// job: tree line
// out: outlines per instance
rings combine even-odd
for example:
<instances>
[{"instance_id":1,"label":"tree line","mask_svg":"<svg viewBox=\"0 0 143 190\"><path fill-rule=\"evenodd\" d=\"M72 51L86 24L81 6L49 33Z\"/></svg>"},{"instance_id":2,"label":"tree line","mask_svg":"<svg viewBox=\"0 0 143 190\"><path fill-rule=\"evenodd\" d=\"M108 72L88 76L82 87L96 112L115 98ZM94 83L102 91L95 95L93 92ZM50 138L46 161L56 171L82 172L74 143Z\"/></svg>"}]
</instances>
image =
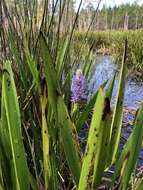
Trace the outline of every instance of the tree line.
<instances>
[{"instance_id":1,"label":"tree line","mask_svg":"<svg viewBox=\"0 0 143 190\"><path fill-rule=\"evenodd\" d=\"M119 6L115 6L111 8L104 5L102 9L95 10L95 9L91 3L90 2L86 8L82 8L79 12L78 18L76 24L76 30L80 32L82 31L83 32L88 30L88 29L90 25L90 30L94 31L103 30L126 30L133 29L131 30L139 29L143 28L143 5L139 5L136 3L129 5L131 4L123 4ZM54 19L54 24L56 27L59 23L61 25L60 29L64 32L71 29L71 27L75 19L77 13L75 9L75 0L59 0L53 1L55 0L47 1L47 6L49 7L47 13L47 19L45 20L45 24L48 27L51 17L53 20ZM41 20L43 16L43 8L45 4L46 1L38 0L36 0L37 4L37 19ZM12 9L14 14L14 10L17 5L15 5L15 1L11 0L7 0L7 3L10 10ZM30 10L32 10L32 6L30 9L27 9L27 7L31 6L30 0L24 0L26 8L25 10L28 10L27 14L31 15L31 14ZM56 14L54 14L54 18L53 18L52 13L52 12L56 12ZM20 7L20 1L19 3L19 7ZM62 17L60 16L63 15Z\"/></svg>"},{"instance_id":2,"label":"tree line","mask_svg":"<svg viewBox=\"0 0 143 190\"><path fill-rule=\"evenodd\" d=\"M89 4L86 8L81 10L79 19L78 24L78 29L79 31L83 31L87 30L87 29L91 22L92 22L92 23L91 28L93 30L120 30L125 29L123 30L133 29L131 30L139 29L143 28L143 5L139 5L136 3L132 4L123 4L119 6L109 7L103 6L103 8L96 13L96 16L94 21L93 23L92 20L95 14L95 10L96 11L93 7L92 4Z\"/></svg>"}]
</instances>

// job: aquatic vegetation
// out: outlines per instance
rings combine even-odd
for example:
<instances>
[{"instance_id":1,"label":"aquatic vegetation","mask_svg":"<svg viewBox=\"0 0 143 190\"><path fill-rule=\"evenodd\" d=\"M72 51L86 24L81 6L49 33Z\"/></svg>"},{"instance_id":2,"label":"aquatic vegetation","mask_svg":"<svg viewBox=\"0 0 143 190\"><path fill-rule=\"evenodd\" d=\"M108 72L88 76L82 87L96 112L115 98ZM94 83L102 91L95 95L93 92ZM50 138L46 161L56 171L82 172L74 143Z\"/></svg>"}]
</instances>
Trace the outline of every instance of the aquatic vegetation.
<instances>
[{"instance_id":1,"label":"aquatic vegetation","mask_svg":"<svg viewBox=\"0 0 143 190\"><path fill-rule=\"evenodd\" d=\"M78 80L75 74L74 76L73 76L71 88L72 95L71 96L71 101L74 102L79 102L86 101L87 99L87 86L86 82L87 83L84 76L81 74Z\"/></svg>"},{"instance_id":2,"label":"aquatic vegetation","mask_svg":"<svg viewBox=\"0 0 143 190\"><path fill-rule=\"evenodd\" d=\"M35 0L30 6L23 1L23 3L16 4L15 16L18 20L12 20L13 13L4 0L1 4L4 8L4 13L7 17L9 26L1 39L2 43L1 50L2 57L1 78L0 83L1 87L0 91L1 95L0 102L1 109L0 114L0 189L25 190L31 189L35 190L42 189L59 190L72 189L97 189L99 185L103 183L103 175L111 166L115 165L115 169L113 177L107 185L114 188L118 182L119 187L125 189L130 186L131 175L134 171L142 141L143 118L142 117L143 104L138 111L136 117L133 131L120 155L118 154L122 124L125 85L126 77L126 59L127 41L125 41L121 66L118 90L113 112L111 110L110 105L115 79L115 77L109 81L105 81L94 95L87 103L82 111L77 108L72 116L73 111L71 107L71 85L73 69L78 65L79 59L84 61L83 68L83 73L87 79L90 71L92 60L92 48L86 49L86 53L82 55L85 50L83 45L78 56L74 54L75 50L73 50L74 44L73 35L80 10L77 11L71 30L61 34L61 19L64 17L67 10L65 1L56 1L49 13L48 1L44 1L45 4L38 14L38 1ZM92 116L85 149L85 151L82 149L79 138L84 123L88 120L89 112ZM135 185L138 190L143 183L139 181ZM110 87L105 91L103 90L108 82ZM57 15L59 20L58 24L55 24L55 19ZM81 94L84 94L83 89L81 89ZM56 9L60 10L59 15ZM21 13L22 17L18 17Z\"/></svg>"},{"instance_id":3,"label":"aquatic vegetation","mask_svg":"<svg viewBox=\"0 0 143 190\"><path fill-rule=\"evenodd\" d=\"M127 38L128 40L128 47L127 62L126 60L128 67L132 70L130 71L138 72L142 72L143 64L143 45L142 47L143 41L143 31L141 30L137 30L131 31L133 30L123 31L118 31L114 30L112 31L108 30L110 31L104 31L90 32L88 35L87 39L87 43L90 47L92 43L92 47L96 52L100 52L100 53L113 55L121 60L122 56L124 39ZM82 39L83 40L85 35L87 35L83 32L76 32L75 37L75 41L76 39L77 43L82 43Z\"/></svg>"}]
</instances>

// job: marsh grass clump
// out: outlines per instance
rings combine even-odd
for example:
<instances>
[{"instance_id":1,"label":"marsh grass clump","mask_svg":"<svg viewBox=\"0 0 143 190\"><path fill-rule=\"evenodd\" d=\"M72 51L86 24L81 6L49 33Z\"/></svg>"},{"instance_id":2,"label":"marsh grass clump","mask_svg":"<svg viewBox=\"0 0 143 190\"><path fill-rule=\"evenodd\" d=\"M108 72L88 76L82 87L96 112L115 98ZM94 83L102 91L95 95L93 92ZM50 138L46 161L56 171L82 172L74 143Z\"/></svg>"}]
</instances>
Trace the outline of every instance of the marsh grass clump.
<instances>
[{"instance_id":1,"label":"marsh grass clump","mask_svg":"<svg viewBox=\"0 0 143 190\"><path fill-rule=\"evenodd\" d=\"M87 41L90 47L92 43L94 51L98 53L98 52L113 55L117 58L118 57L120 61L122 57L124 39L127 38L128 40L128 52L127 59L126 61L129 69L135 73L139 72L141 73L142 72L143 62L143 48L142 44L143 40L143 31L141 30L132 30L124 31L111 30L107 31L102 31L90 32L87 38ZM80 45L80 43L86 34L84 33L86 32L76 32L75 35L75 39Z\"/></svg>"},{"instance_id":2,"label":"marsh grass clump","mask_svg":"<svg viewBox=\"0 0 143 190\"><path fill-rule=\"evenodd\" d=\"M71 101L76 103L77 101L77 103L80 102L82 103L82 101L85 102L87 101L87 95L88 91L87 86L87 82L80 69L79 69L75 72L77 73L73 76L71 88L72 95L71 96Z\"/></svg>"}]
</instances>

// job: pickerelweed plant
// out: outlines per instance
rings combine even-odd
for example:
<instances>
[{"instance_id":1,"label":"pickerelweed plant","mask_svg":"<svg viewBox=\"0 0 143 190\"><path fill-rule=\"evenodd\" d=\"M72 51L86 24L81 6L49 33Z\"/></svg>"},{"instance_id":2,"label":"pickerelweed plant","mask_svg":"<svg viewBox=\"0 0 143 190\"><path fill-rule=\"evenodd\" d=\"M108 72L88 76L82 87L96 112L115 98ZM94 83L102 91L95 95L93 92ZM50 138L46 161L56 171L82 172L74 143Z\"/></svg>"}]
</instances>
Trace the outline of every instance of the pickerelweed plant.
<instances>
[{"instance_id":1,"label":"pickerelweed plant","mask_svg":"<svg viewBox=\"0 0 143 190\"><path fill-rule=\"evenodd\" d=\"M110 100L111 100L115 77L110 81L106 81L87 103L82 111L76 110L74 119L71 114L72 112L70 105L71 75L73 66L78 63L79 59L84 51L86 44L86 40L84 40L78 55L74 55L72 44L74 40L73 35L78 19L80 7L71 20L69 8L71 1L54 1L49 5L50 1L46 0L40 2L36 0L31 2L31 0L13 1L7 2L3 0L0 3L1 18L3 18L1 32L1 74L0 83L1 87L0 91L1 97L0 103L1 107L0 118L0 189L5 190L30 190L47 189L51 190L64 189L76 189L80 190L97 189L99 185L103 184L103 175L113 164L115 168L112 178L107 180L108 187L112 189L116 188L124 190L131 186L131 176L135 169L137 160L142 143L143 135L143 105L137 112L133 130L120 155L118 153L122 124L126 75L126 63L127 41L125 41L123 58L120 72L119 83L113 113L110 109ZM90 112L93 112L89 129L85 151L82 150L78 139L78 135L87 119ZM92 50L90 47L84 60L83 73L87 78L90 71ZM142 189L142 178L133 185L137 190ZM103 90L107 82L109 83L108 89L104 92ZM64 81L61 79L64 75Z\"/></svg>"},{"instance_id":2,"label":"pickerelweed plant","mask_svg":"<svg viewBox=\"0 0 143 190\"><path fill-rule=\"evenodd\" d=\"M81 74L80 78L78 80L75 74L73 77L71 88L72 95L71 96L71 101L74 102L78 102L82 101L87 100L87 96L88 90L87 92L88 87L87 89L87 84L85 83L87 83L84 76Z\"/></svg>"}]
</instances>

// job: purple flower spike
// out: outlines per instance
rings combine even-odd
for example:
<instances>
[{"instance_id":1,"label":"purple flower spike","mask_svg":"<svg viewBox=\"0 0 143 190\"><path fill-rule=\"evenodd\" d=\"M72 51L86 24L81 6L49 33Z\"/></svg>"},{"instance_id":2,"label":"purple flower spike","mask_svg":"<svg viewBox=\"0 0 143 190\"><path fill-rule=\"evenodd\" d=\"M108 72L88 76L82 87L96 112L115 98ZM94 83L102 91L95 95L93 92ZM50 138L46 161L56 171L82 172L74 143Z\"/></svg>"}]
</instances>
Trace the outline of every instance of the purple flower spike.
<instances>
[{"instance_id":1,"label":"purple flower spike","mask_svg":"<svg viewBox=\"0 0 143 190\"><path fill-rule=\"evenodd\" d=\"M87 99L87 86L85 77L83 76L80 70L77 70L76 75L73 76L71 88L72 95L71 97L71 101L76 103L84 101L88 100Z\"/></svg>"}]
</instances>

